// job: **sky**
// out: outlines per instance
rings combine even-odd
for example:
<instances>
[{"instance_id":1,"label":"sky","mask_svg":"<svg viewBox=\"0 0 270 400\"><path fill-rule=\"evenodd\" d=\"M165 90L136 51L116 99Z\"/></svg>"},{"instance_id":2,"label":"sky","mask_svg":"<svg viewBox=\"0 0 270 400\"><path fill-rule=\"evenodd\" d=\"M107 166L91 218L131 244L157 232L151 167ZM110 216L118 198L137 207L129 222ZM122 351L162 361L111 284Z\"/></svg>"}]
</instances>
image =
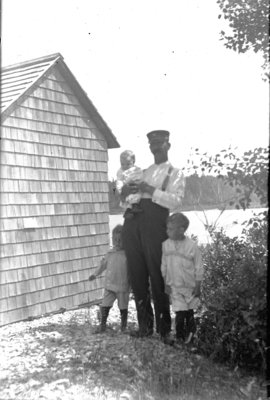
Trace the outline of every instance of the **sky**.
<instances>
[{"instance_id":1,"label":"sky","mask_svg":"<svg viewBox=\"0 0 270 400\"><path fill-rule=\"evenodd\" d=\"M119 166L119 154L128 148L134 151L137 165L145 168L154 162L149 149L146 134L153 129L169 129L171 146L169 158L175 167L184 168L196 147L213 155L230 145L241 151L269 145L269 86L262 79L262 55L251 52L239 54L225 48L218 33L227 26L223 19L218 19L220 11L215 0L16 0L2 0L2 66L9 65L60 52L66 63L116 137L121 147L109 150L109 162L108 167L109 179L113 179Z\"/></svg>"}]
</instances>

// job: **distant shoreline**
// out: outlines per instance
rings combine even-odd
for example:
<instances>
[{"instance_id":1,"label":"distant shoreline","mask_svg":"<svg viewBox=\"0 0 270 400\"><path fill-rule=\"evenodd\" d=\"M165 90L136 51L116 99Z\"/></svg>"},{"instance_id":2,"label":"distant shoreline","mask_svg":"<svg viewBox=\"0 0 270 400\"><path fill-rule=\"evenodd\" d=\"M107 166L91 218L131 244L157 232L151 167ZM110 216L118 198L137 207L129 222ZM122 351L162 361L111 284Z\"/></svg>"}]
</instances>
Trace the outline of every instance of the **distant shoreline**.
<instances>
[{"instance_id":1,"label":"distant shoreline","mask_svg":"<svg viewBox=\"0 0 270 400\"><path fill-rule=\"evenodd\" d=\"M222 208L218 205L213 205L209 206L202 206L201 208L185 207L180 211L184 211L183 212L195 211L200 212L198 211L203 211L218 210L216 209L222 210ZM111 215L116 215L123 214L124 210L120 208L118 209L110 210L109 213ZM253 205L247 208L248 209L253 209L268 208L268 205L264 206L258 205ZM225 209L228 210L238 210L237 208L233 207L229 207Z\"/></svg>"},{"instance_id":2,"label":"distant shoreline","mask_svg":"<svg viewBox=\"0 0 270 400\"><path fill-rule=\"evenodd\" d=\"M187 235L193 235L198 238L198 242L201 244L209 243L210 239L208 228L212 226L219 230L222 228L228 237L240 237L244 229L244 225L254 217L255 215L268 210L265 208L261 208L250 208L245 210L241 209L227 209L223 211L218 209L198 210L200 211L192 210L187 210L183 211L187 216L190 222ZM116 214L110 214L109 219L110 233L116 225L124 223L123 212Z\"/></svg>"}]
</instances>

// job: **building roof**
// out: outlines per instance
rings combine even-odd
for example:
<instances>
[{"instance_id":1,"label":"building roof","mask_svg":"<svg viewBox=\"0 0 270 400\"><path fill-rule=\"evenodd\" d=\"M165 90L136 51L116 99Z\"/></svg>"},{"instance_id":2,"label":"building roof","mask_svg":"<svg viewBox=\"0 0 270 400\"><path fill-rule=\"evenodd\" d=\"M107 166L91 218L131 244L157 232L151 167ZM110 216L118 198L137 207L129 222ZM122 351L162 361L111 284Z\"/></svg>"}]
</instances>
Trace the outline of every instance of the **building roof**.
<instances>
[{"instance_id":1,"label":"building roof","mask_svg":"<svg viewBox=\"0 0 270 400\"><path fill-rule=\"evenodd\" d=\"M89 98L63 60L63 56L59 53L58 53L21 63L5 67L1 69L1 119L2 121L12 113L14 109L20 105L23 101L33 90L37 88L39 84L50 72L55 66L66 80L83 107L89 115L89 116L104 136L107 142L109 148L116 148L120 147L118 141Z\"/></svg>"}]
</instances>

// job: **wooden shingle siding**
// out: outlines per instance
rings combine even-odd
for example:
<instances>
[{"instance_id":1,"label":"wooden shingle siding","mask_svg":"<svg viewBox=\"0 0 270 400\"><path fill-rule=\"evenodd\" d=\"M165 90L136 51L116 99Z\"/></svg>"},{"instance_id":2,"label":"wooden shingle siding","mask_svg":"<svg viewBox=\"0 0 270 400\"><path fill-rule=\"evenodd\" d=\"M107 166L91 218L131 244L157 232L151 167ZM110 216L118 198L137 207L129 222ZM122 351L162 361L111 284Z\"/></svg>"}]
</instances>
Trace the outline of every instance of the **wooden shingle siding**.
<instances>
[{"instance_id":1,"label":"wooden shingle siding","mask_svg":"<svg viewBox=\"0 0 270 400\"><path fill-rule=\"evenodd\" d=\"M108 251L109 239L109 204L107 166L108 156L107 152L108 146L106 138L81 104L71 87L55 65L39 83L3 121L1 140L1 179L0 183L1 195L1 224L0 325L64 308L68 309L90 301L100 299L102 295L102 277L89 284L88 276L99 264L102 256ZM16 73L10 74L10 80L6 82L5 91L15 93L17 85L26 88L33 73L33 66ZM43 66L35 71L37 78L42 70Z\"/></svg>"}]
</instances>

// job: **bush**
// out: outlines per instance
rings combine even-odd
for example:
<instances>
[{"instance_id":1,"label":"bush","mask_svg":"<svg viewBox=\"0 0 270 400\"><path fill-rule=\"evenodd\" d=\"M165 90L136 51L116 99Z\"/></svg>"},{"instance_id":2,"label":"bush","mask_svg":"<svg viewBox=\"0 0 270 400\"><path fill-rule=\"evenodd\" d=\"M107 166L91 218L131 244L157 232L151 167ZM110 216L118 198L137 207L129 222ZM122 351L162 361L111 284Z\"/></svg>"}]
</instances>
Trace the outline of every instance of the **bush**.
<instances>
[{"instance_id":1,"label":"bush","mask_svg":"<svg viewBox=\"0 0 270 400\"><path fill-rule=\"evenodd\" d=\"M265 361L266 327L267 317L266 284L267 262L267 215L263 214L249 220L240 238L230 238L221 230L212 232L212 243L203 248L203 254L205 266L205 274L202 286L202 308L199 319L198 330L198 346L202 352L217 361L228 362L233 366L238 366L263 372L266 368Z\"/></svg>"}]
</instances>

